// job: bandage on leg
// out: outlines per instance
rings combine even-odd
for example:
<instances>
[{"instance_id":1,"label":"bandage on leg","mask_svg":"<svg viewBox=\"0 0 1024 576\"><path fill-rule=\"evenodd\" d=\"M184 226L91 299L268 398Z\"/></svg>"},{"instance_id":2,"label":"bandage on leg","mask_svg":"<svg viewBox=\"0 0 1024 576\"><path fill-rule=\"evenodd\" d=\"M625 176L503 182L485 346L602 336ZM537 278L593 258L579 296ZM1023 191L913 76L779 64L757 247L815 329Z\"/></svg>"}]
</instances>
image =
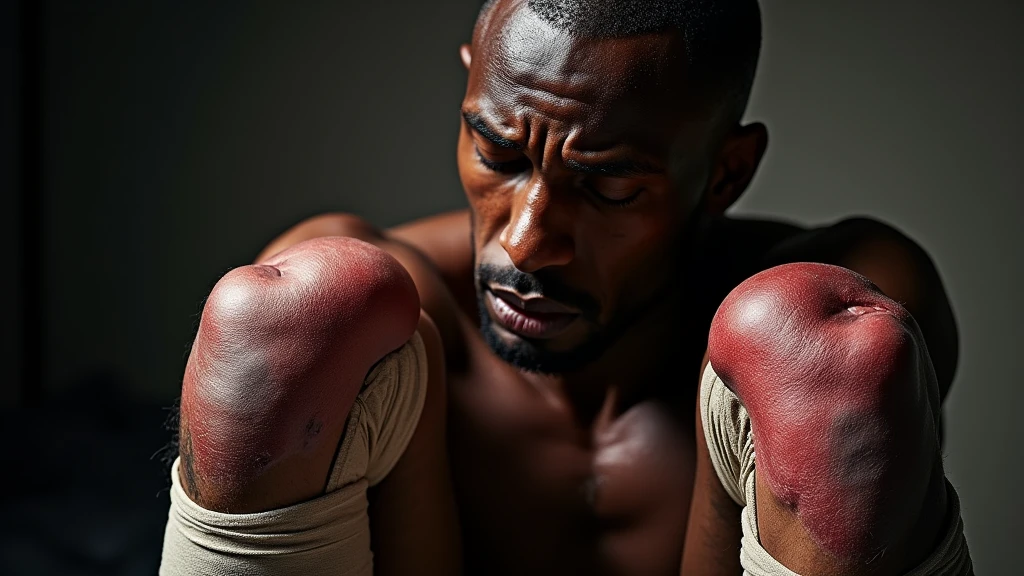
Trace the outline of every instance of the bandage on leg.
<instances>
[{"instance_id":1,"label":"bandage on leg","mask_svg":"<svg viewBox=\"0 0 1024 576\"><path fill-rule=\"evenodd\" d=\"M700 387L700 407L704 434L713 467L724 489L735 502L742 507L741 518L743 536L741 546L741 564L747 576L799 576L771 556L761 544L757 521L756 482L756 456L749 414L738 398L723 382L709 363L703 375ZM941 537L930 555L915 568L907 573L908 576L961 576L972 574L972 564L963 529L958 497L954 488L946 481L947 500Z\"/></svg>"},{"instance_id":2,"label":"bandage on leg","mask_svg":"<svg viewBox=\"0 0 1024 576\"><path fill-rule=\"evenodd\" d=\"M250 514L227 514L204 509L190 500L182 488L178 478L179 463L176 459L172 469L171 505L165 535L160 572L161 576L211 575L215 576L246 575L317 574L327 572L343 576L370 576L373 571L367 497L367 489L383 480L402 455L416 428L425 399L427 383L427 360L423 341L417 332L402 348L385 357L371 370L349 415L324 496L285 508Z\"/></svg>"}]
</instances>

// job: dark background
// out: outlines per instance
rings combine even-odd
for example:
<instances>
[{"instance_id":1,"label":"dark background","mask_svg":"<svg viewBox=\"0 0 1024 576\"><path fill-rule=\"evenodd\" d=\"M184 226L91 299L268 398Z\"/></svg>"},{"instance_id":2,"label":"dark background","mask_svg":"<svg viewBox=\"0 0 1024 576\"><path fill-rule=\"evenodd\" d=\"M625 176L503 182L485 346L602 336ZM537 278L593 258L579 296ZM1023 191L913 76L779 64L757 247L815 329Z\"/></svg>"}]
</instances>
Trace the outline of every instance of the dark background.
<instances>
[{"instance_id":1,"label":"dark background","mask_svg":"<svg viewBox=\"0 0 1024 576\"><path fill-rule=\"evenodd\" d=\"M170 2L48 0L0 3L0 246L6 248L0 305L0 403L5 463L0 481L5 521L0 529L0 574L153 574L167 506L165 469L155 455L169 438L161 426L179 391L180 376L201 301L220 274L251 259L271 237L303 217L327 210L353 211L385 226L464 204L453 157L464 76L456 48L470 36L478 0L284 3L266 1ZM765 0L765 50L748 118L768 123L772 141L763 168L734 213L769 215L814 225L862 213L893 223L923 244L937 262L959 318L962 351L959 374L946 407L946 470L961 496L968 538L979 574L1012 573L1018 551L1021 406L1024 395L1020 283L1024 272L1021 176L1023 3L1011 0L867 2Z\"/></svg>"}]
</instances>

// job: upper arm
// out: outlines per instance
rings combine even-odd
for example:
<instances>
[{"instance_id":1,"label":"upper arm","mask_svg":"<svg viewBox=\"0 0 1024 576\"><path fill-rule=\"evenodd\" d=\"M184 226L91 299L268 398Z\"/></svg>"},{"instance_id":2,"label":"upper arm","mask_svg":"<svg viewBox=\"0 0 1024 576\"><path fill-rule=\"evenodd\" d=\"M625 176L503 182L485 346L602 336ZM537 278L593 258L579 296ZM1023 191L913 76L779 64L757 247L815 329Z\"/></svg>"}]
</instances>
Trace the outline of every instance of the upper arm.
<instances>
[{"instance_id":1,"label":"upper arm","mask_svg":"<svg viewBox=\"0 0 1024 576\"><path fill-rule=\"evenodd\" d=\"M416 430L401 458L385 479L369 492L372 541L375 557L375 575L429 574L450 575L459 573L459 535L446 448L446 389L443 345L436 328L427 315L422 314L418 328L426 349L429 370L426 398Z\"/></svg>"},{"instance_id":2,"label":"upper arm","mask_svg":"<svg viewBox=\"0 0 1024 576\"><path fill-rule=\"evenodd\" d=\"M742 534L740 520L741 509L725 491L713 467L704 433L698 393L696 408L696 468L694 486L682 563L682 575L722 575L734 576L741 572L739 557ZM706 353L701 369L701 375L709 361Z\"/></svg>"}]
</instances>

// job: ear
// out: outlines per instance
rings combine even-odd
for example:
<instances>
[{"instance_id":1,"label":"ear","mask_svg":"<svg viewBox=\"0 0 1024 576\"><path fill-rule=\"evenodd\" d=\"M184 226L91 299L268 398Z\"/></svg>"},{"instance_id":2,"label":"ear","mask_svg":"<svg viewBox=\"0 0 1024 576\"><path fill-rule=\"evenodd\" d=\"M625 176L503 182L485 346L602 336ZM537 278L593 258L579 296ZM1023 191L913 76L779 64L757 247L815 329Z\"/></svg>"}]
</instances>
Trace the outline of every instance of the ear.
<instances>
[{"instance_id":1,"label":"ear","mask_svg":"<svg viewBox=\"0 0 1024 576\"><path fill-rule=\"evenodd\" d=\"M468 44L461 44L459 51L461 60L463 64L467 71L469 70L471 63L472 59L471 46Z\"/></svg>"},{"instance_id":2,"label":"ear","mask_svg":"<svg viewBox=\"0 0 1024 576\"><path fill-rule=\"evenodd\" d=\"M766 127L760 123L745 125L738 125L727 135L712 173L708 188L705 194L705 207L707 212L717 215L721 214L735 202L748 187L767 148L768 136Z\"/></svg>"}]
</instances>

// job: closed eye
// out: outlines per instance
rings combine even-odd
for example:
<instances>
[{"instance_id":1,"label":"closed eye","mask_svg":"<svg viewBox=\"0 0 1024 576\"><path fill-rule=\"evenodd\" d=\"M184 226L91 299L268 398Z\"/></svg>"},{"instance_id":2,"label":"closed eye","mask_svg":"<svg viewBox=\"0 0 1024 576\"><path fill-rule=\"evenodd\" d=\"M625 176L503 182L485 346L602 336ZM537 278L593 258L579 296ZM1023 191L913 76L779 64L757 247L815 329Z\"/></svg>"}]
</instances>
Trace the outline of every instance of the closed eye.
<instances>
[{"instance_id":1,"label":"closed eye","mask_svg":"<svg viewBox=\"0 0 1024 576\"><path fill-rule=\"evenodd\" d=\"M475 147L476 154L478 159L483 166L489 170L500 173L509 174L513 174L522 172L528 168L530 164L529 159L523 156L510 160L500 161L491 159L484 155L479 147Z\"/></svg>"},{"instance_id":2,"label":"closed eye","mask_svg":"<svg viewBox=\"0 0 1024 576\"><path fill-rule=\"evenodd\" d=\"M640 198L641 194L644 190L644 188L640 188L634 193L626 198L616 199L609 198L596 192L595 195L600 201L613 207L622 208L629 206L637 202Z\"/></svg>"},{"instance_id":3,"label":"closed eye","mask_svg":"<svg viewBox=\"0 0 1024 576\"><path fill-rule=\"evenodd\" d=\"M602 178L594 179L590 177L582 176L579 180L580 186L600 202L607 205L620 208L631 205L638 201L646 188L629 179L617 178Z\"/></svg>"}]
</instances>

